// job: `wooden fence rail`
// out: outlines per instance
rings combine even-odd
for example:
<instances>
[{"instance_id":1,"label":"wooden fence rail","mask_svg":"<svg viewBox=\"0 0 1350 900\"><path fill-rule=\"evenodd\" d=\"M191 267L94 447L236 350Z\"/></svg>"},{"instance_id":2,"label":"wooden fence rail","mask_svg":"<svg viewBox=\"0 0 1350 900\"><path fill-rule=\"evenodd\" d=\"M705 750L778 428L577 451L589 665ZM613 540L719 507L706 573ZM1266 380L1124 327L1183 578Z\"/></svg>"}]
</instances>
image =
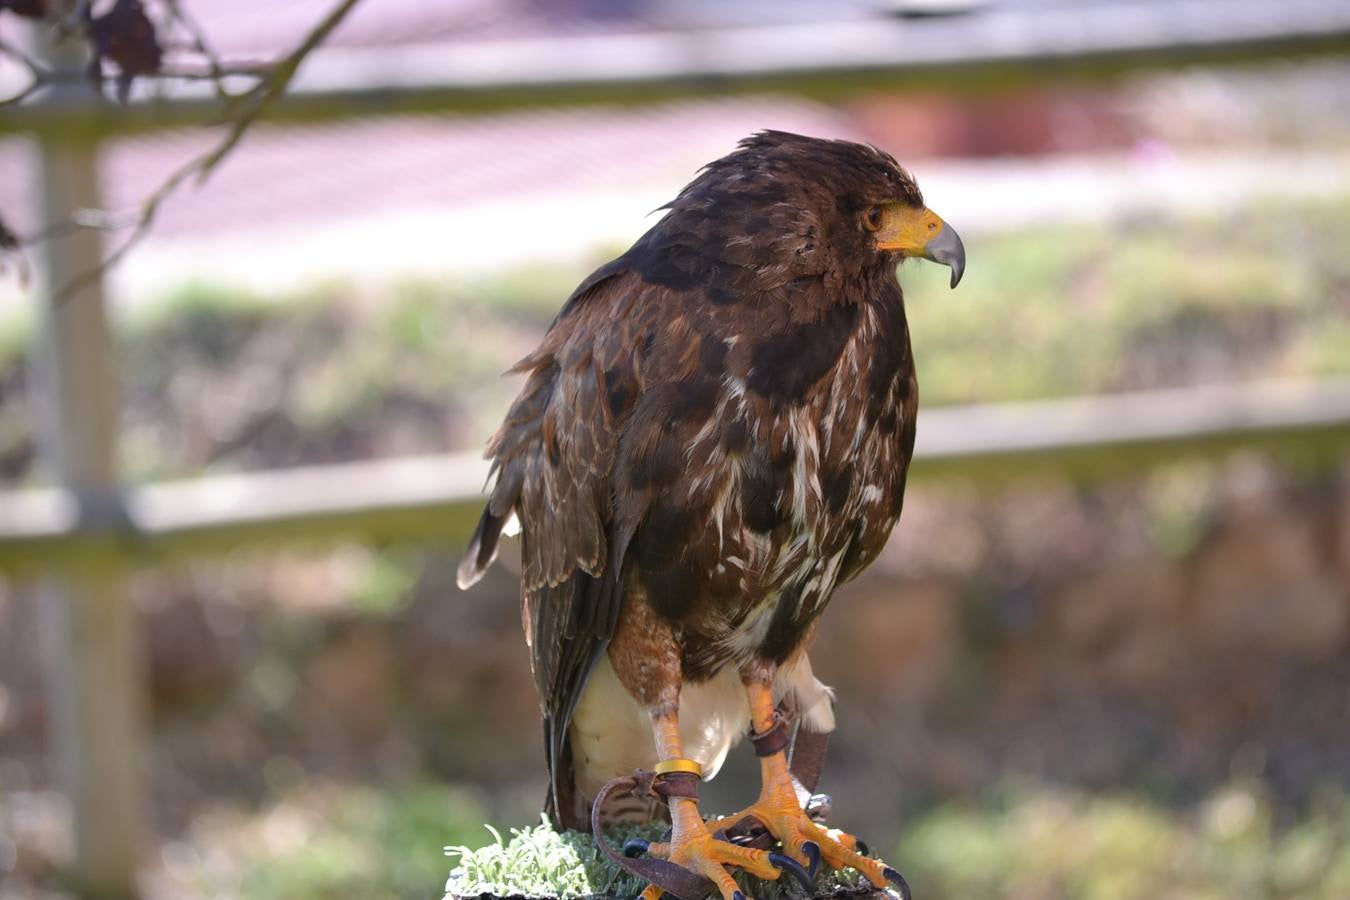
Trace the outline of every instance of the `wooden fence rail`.
<instances>
[{"instance_id":1,"label":"wooden fence rail","mask_svg":"<svg viewBox=\"0 0 1350 900\"><path fill-rule=\"evenodd\" d=\"M121 506L104 503L83 512L74 492L59 488L0 493L0 571L21 577L52 570L75 572L121 566L151 565L242 548L353 539L369 542L436 541L456 553L479 513L488 465L473 453L408 458L209 477L130 488ZM1080 478L1100 478L1176 459L1258 449L1316 464L1336 461L1350 445L1350 378L1320 381L1284 380L1166 390L1018 404L930 409L920 413L914 479L961 478L998 481L1039 473Z\"/></svg>"},{"instance_id":2,"label":"wooden fence rail","mask_svg":"<svg viewBox=\"0 0 1350 900\"><path fill-rule=\"evenodd\" d=\"M305 123L350 119L354 116L457 112L474 114L548 105L641 104L704 96L774 92L828 99L859 93L901 89L1006 90L1011 86L1098 78L1177 64L1246 62L1320 54L1343 54L1350 49L1350 6L1339 0L1118 0L1110 4L972 4L963 13L909 18L883 15L828 23L781 24L635 33L554 35L544 44L530 37L397 46L349 46L320 53L308 60L285 96L266 113L270 120ZM164 85L154 99L117 107L85 97L48 98L7 110L0 118L0 133L46 133L77 140L219 122L222 112L209 84Z\"/></svg>"}]
</instances>

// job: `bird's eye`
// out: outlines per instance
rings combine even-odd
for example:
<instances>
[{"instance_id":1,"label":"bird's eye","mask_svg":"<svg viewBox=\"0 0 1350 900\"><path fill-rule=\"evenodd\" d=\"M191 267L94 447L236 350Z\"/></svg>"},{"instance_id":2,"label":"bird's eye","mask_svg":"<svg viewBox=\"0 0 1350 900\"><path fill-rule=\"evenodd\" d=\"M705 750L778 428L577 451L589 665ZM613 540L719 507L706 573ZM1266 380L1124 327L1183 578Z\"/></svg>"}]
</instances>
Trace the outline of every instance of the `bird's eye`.
<instances>
[{"instance_id":1,"label":"bird's eye","mask_svg":"<svg viewBox=\"0 0 1350 900\"><path fill-rule=\"evenodd\" d=\"M881 227L883 219L883 208L879 205L873 205L865 211L864 220L864 226L868 231L875 232Z\"/></svg>"}]
</instances>

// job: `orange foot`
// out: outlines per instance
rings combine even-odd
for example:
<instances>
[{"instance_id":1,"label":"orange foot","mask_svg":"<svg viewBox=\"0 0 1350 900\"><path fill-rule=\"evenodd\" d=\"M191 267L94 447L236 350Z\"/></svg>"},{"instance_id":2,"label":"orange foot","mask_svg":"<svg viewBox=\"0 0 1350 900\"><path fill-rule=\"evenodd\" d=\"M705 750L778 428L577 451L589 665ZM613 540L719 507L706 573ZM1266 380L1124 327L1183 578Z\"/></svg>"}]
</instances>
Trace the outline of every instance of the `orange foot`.
<instances>
[{"instance_id":1,"label":"orange foot","mask_svg":"<svg viewBox=\"0 0 1350 900\"><path fill-rule=\"evenodd\" d=\"M809 892L812 888L812 881L799 863L783 854L740 846L715 838L701 818L693 801L677 799L671 802L673 828L671 842L658 843L635 839L624 844L624 854L635 856L645 853L671 861L710 879L725 900L747 900L727 870L728 866L739 868L763 880L777 880L785 871L796 877ZM659 900L664 891L656 885L650 885L642 893L641 900Z\"/></svg>"},{"instance_id":2,"label":"orange foot","mask_svg":"<svg viewBox=\"0 0 1350 900\"><path fill-rule=\"evenodd\" d=\"M709 823L713 830L729 828L747 817L754 817L781 845L783 852L802 865L813 883L822 861L834 870L851 867L861 872L875 888L882 889L892 884L904 900L911 900L910 888L900 873L883 862L869 856L867 845L851 834L824 827L811 819L800 805L788 771L785 756L781 752L764 760L765 776L760 796L756 803L740 813Z\"/></svg>"}]
</instances>

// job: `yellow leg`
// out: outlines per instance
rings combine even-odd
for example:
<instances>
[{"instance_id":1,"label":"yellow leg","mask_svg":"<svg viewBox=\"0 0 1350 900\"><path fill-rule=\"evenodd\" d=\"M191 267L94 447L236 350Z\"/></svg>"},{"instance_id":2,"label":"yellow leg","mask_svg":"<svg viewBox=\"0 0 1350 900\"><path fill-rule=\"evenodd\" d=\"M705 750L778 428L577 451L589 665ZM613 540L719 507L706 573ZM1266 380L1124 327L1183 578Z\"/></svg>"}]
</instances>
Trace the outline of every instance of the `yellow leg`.
<instances>
[{"instance_id":1,"label":"yellow leg","mask_svg":"<svg viewBox=\"0 0 1350 900\"><path fill-rule=\"evenodd\" d=\"M727 870L726 866L735 866L765 880L775 880L781 876L781 865L797 868L778 854L734 845L714 838L698 811L697 801L691 798L673 797L669 800L672 823L672 837L669 843L652 843L645 849L649 854L666 858L712 880L724 900L746 900ZM683 752L676 713L653 714L653 724L659 757L662 761L683 759ZM642 893L642 900L658 900L664 892L653 884Z\"/></svg>"},{"instance_id":2,"label":"yellow leg","mask_svg":"<svg viewBox=\"0 0 1350 900\"><path fill-rule=\"evenodd\" d=\"M739 814L718 821L728 826L748 815L756 817L780 843L784 853L806 867L813 877L820 861L837 870L846 866L856 868L878 889L893 883L906 898L909 890L899 873L879 860L864 855L856 837L835 829L826 829L809 818L799 803L785 751L781 750L761 758L762 785L760 795L755 804ZM757 673L744 678L752 715L752 726L756 734L766 734L776 725L776 716L771 687L771 678Z\"/></svg>"}]
</instances>

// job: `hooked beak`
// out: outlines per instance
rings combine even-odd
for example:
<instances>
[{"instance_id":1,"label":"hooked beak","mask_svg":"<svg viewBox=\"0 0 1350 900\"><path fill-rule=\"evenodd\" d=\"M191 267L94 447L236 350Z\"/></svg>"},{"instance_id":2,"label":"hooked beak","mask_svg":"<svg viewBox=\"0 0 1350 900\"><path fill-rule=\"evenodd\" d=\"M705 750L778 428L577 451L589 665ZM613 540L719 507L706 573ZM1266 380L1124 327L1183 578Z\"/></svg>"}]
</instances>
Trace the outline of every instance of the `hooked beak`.
<instances>
[{"instance_id":1,"label":"hooked beak","mask_svg":"<svg viewBox=\"0 0 1350 900\"><path fill-rule=\"evenodd\" d=\"M881 226L876 231L877 249L899 251L903 256L924 258L948 266L951 270L950 288L955 288L961 279L965 268L965 253L963 244L957 232L930 210L913 208L901 203L884 204Z\"/></svg>"},{"instance_id":2,"label":"hooked beak","mask_svg":"<svg viewBox=\"0 0 1350 900\"><path fill-rule=\"evenodd\" d=\"M963 243L954 229L945 225L936 236L925 245L923 258L948 266L951 271L950 288L955 289L962 277L965 266L965 253Z\"/></svg>"}]
</instances>

